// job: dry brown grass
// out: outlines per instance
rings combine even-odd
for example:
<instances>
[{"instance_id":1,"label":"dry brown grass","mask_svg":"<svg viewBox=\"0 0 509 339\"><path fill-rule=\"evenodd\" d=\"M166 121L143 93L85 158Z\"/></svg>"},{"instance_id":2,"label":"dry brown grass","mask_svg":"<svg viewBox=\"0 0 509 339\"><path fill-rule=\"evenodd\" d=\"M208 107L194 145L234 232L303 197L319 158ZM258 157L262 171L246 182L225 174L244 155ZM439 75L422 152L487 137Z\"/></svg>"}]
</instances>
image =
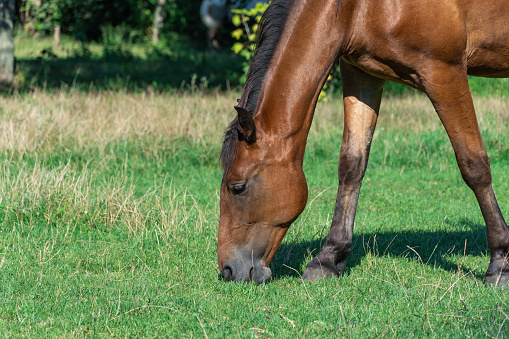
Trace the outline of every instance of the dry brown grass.
<instances>
[{"instance_id":1,"label":"dry brown grass","mask_svg":"<svg viewBox=\"0 0 509 339\"><path fill-rule=\"evenodd\" d=\"M210 95L178 95L146 93L132 94L105 92L84 93L76 91L62 91L54 94L37 92L24 96L0 97L0 152L5 156L0 168L0 204L8 215L21 224L33 225L32 219L42 217L50 223L66 220L67 224L79 223L93 228L97 225L126 228L131 236L142 237L148 223L156 225L161 241L169 243L176 230L182 227L192 213L198 213L199 217L194 224L199 227L204 219L192 197L184 188L173 188L170 183L162 182L142 193L135 194L133 184L127 173L115 172L113 176L100 172L108 164L110 155L100 155L92 167L80 168L77 162L47 164L43 159L45 154L58 153L70 149L78 154L85 149L100 150L111 144L141 140L147 144L183 137L195 140L210 140L211 136L219 142L222 131L232 117L226 109L235 99L234 94ZM12 154L26 154L35 163L28 164L22 159L20 164L9 156Z\"/></svg>"},{"instance_id":2,"label":"dry brown grass","mask_svg":"<svg viewBox=\"0 0 509 339\"><path fill-rule=\"evenodd\" d=\"M182 137L200 141L219 142L223 131L234 116L233 107L239 94L234 92L226 93L213 93L208 95L137 93L60 91L56 93L36 91L28 95L17 95L1 97L0 102L2 109L0 115L0 149L4 152L21 152L48 151L56 147L64 148L75 147L79 149L91 147L103 149L106 145L127 140L143 139L155 143L162 140L169 140ZM425 96L418 94L402 97L384 99L379 120L379 128L421 131L442 128L439 120L433 110L432 106ZM498 97L475 99L481 129L497 132L505 131L509 117L509 99ZM325 133L342 128L343 110L341 100L332 100L319 104L316 111L312 133Z\"/></svg>"},{"instance_id":3,"label":"dry brown grass","mask_svg":"<svg viewBox=\"0 0 509 339\"><path fill-rule=\"evenodd\" d=\"M415 94L399 97L385 97L382 102L378 124L378 128L394 130L415 131L431 131L443 128L441 123L429 99L423 94L416 92ZM507 127L509 120L509 97L475 97L474 102L478 119L481 130L491 130L494 132L502 132L507 131ZM314 131L320 131L337 126L342 128L343 120L343 109L341 100L333 100L323 104L319 104L315 114L314 125Z\"/></svg>"},{"instance_id":4,"label":"dry brown grass","mask_svg":"<svg viewBox=\"0 0 509 339\"><path fill-rule=\"evenodd\" d=\"M56 147L67 147L70 142L81 148L93 146L101 148L110 143L143 137L148 137L154 141L164 138L174 138L183 137L201 140L220 134L233 116L234 94L202 95L177 95L148 93L132 94L108 92L99 92L85 93L77 91L63 91L53 94L37 91L29 95L5 97L0 98L1 111L0 116L0 150L28 152Z\"/></svg>"}]
</instances>

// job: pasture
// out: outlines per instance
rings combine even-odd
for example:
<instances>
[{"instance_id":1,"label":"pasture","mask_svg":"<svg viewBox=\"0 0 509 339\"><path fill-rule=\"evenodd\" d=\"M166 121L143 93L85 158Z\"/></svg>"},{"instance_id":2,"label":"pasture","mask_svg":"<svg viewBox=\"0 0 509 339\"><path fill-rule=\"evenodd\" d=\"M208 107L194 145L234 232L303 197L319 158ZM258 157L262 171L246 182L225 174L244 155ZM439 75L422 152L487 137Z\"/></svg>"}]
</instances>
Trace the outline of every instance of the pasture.
<instances>
[{"instance_id":1,"label":"pasture","mask_svg":"<svg viewBox=\"0 0 509 339\"><path fill-rule=\"evenodd\" d=\"M302 284L300 276L329 229L337 187L336 170L342 131L342 104L340 98L319 104L308 142L304 165L310 191L307 208L287 233L272 265L273 277L267 284L226 283L218 276L216 250L221 172L218 162L222 133L231 119L238 92L177 93L90 91L63 89L50 93L39 90L0 98L0 333L7 337L76 336L183 337L437 337L506 337L509 333L509 296L507 290L484 286L483 279L489 260L485 226L474 196L461 179L450 144L431 105L423 95L385 96L357 212L353 249L345 275L337 279ZM481 128L492 166L494 187L504 215L509 218L509 180L508 97L477 95L475 100Z\"/></svg>"}]
</instances>

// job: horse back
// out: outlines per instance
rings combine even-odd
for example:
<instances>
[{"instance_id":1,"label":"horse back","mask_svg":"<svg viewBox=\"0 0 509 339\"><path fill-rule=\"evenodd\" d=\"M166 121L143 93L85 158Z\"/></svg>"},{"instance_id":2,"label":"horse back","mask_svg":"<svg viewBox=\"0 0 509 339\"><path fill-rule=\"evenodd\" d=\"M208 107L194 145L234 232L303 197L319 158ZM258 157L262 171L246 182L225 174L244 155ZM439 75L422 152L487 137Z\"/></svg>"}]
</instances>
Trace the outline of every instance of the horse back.
<instances>
[{"instance_id":1,"label":"horse back","mask_svg":"<svg viewBox=\"0 0 509 339\"><path fill-rule=\"evenodd\" d=\"M440 64L466 64L468 73L476 76L499 77L509 76L509 1L505 0L484 1L466 0L414 0L348 1L342 1L345 16L340 26L345 30L342 58L347 62L361 68L373 75L390 80L401 82L420 89L418 74L423 74Z\"/></svg>"}]
</instances>

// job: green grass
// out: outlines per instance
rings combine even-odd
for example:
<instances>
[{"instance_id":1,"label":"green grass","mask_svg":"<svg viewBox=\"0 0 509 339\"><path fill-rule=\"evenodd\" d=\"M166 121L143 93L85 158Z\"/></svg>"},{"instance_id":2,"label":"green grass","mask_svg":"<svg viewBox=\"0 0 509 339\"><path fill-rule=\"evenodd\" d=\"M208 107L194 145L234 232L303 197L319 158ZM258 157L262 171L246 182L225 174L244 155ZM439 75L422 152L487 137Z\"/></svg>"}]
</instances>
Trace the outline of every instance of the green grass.
<instances>
[{"instance_id":1,"label":"green grass","mask_svg":"<svg viewBox=\"0 0 509 339\"><path fill-rule=\"evenodd\" d=\"M486 97L493 96L505 96L509 94L509 78L502 78L492 79L476 77L469 76L469 83L471 92L475 96L482 96ZM405 85L399 84L392 82L388 82L384 90L387 93L391 95L407 95L411 94L414 90Z\"/></svg>"},{"instance_id":2,"label":"green grass","mask_svg":"<svg viewBox=\"0 0 509 339\"><path fill-rule=\"evenodd\" d=\"M1 98L0 127L0 332L4 337L107 336L153 337L506 337L509 332L509 292L483 285L483 276L489 261L485 227L475 199L460 177L451 147L428 102L420 96L385 99L357 212L353 249L345 275L339 279L302 284L300 278L305 266L320 247L331 222L337 184L336 173L342 127L339 101L319 105L305 157L305 169L310 189L308 207L289 231L274 260L272 280L264 284L226 283L219 278L216 259L216 239L219 215L218 192L221 176L217 160L222 132L233 114L231 107L239 93L205 95L138 93L60 91L49 93L39 91ZM504 215L509 213L509 184L506 175L509 169L509 145L507 138L507 97L476 100L481 126L492 164L495 191Z\"/></svg>"},{"instance_id":3,"label":"green grass","mask_svg":"<svg viewBox=\"0 0 509 339\"><path fill-rule=\"evenodd\" d=\"M103 44L94 42L82 43L64 35L59 47L54 47L52 39L48 37L30 37L20 32L15 39L17 72L16 80L18 90L23 92L39 88L50 90L58 90L62 88L78 88L83 91L96 90L135 91L140 92L150 88L158 91L167 90L204 90L218 88L226 89L238 86L242 67L242 59L225 48L221 53L210 53L203 44L176 37L170 41L158 44L142 43Z\"/></svg>"},{"instance_id":4,"label":"green grass","mask_svg":"<svg viewBox=\"0 0 509 339\"><path fill-rule=\"evenodd\" d=\"M158 91L174 91L182 89L194 91L218 88L226 89L238 87L242 73L242 58L232 53L227 45L220 53L209 53L204 44L204 40L196 39L192 41L176 36L168 41L160 44L142 43L102 44L94 42L83 43L66 36L62 37L60 47L54 48L52 39L48 37L32 37L20 32L15 38L17 70L16 80L18 91L27 92L39 87L52 91L64 88L78 88L83 91L96 90L107 90L135 92L142 92L148 88ZM472 93L476 96L506 96L509 92L509 79L490 79L470 77L469 81ZM388 82L384 89L385 93L392 96L411 95L414 90L401 84ZM337 78L329 87L334 87L334 92L341 95L342 87L340 82Z\"/></svg>"}]
</instances>

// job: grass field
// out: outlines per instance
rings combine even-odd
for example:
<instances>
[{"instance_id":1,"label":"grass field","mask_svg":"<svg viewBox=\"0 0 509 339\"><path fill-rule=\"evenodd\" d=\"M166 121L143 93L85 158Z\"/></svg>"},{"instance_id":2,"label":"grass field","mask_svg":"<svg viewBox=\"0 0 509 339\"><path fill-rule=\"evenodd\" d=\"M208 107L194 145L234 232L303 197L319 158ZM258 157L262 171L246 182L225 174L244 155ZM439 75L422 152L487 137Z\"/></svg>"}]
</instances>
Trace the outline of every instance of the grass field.
<instances>
[{"instance_id":1,"label":"grass field","mask_svg":"<svg viewBox=\"0 0 509 339\"><path fill-rule=\"evenodd\" d=\"M109 44L93 42L83 43L63 35L59 48L54 48L52 39L48 37L31 37L21 33L15 39L17 66L16 84L19 89L23 91L43 88L47 91L59 91L62 87L85 90L94 89L116 91L136 91L141 92L149 88L159 91L172 91L181 89L193 91L220 87L224 89L238 86L242 67L242 59L225 48L221 53L209 53L205 46L201 46L198 41L182 41L177 38L164 44L154 45L148 42L134 44L121 41Z\"/></svg>"},{"instance_id":2,"label":"grass field","mask_svg":"<svg viewBox=\"0 0 509 339\"><path fill-rule=\"evenodd\" d=\"M483 276L489 261L484 223L474 196L462 181L449 142L428 101L421 94L385 98L358 207L353 248L345 275L339 279L304 284L299 280L306 264L320 247L331 221L337 184L336 172L342 129L342 103L337 99L318 106L304 161L310 192L307 209L290 229L273 263L273 278L266 284L226 283L219 278L216 260L216 239L218 224L218 189L221 178L218 157L223 131L232 117L237 92L180 93L85 91L65 89L50 91L39 90L0 97L0 334L5 337L121 336L126 337L424 337L507 337L509 333L509 291L483 286ZM509 217L509 142L508 137L509 97L478 97L476 103L480 124L492 165L494 185L503 214Z\"/></svg>"}]
</instances>

